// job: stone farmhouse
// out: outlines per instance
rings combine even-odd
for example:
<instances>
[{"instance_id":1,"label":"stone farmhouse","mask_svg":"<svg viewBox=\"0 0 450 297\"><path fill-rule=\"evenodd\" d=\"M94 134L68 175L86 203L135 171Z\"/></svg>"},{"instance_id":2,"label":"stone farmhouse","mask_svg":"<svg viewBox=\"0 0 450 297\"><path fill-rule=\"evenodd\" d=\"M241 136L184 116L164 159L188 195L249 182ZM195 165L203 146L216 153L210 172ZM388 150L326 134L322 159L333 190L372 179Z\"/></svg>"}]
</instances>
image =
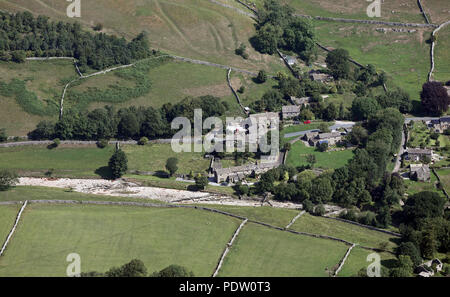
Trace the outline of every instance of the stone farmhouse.
<instances>
[{"instance_id":1,"label":"stone farmhouse","mask_svg":"<svg viewBox=\"0 0 450 297\"><path fill-rule=\"evenodd\" d=\"M329 146L333 146L342 143L343 137L342 133L338 132L325 133L311 132L313 133L308 133L304 135L303 140L307 141L309 145L314 147L319 145L323 143L328 143Z\"/></svg>"},{"instance_id":2,"label":"stone farmhouse","mask_svg":"<svg viewBox=\"0 0 450 297\"><path fill-rule=\"evenodd\" d=\"M450 127L450 117L448 116L446 117L442 117L440 118L441 119L431 120L429 125L431 129L435 132L439 133L443 133L444 131Z\"/></svg>"},{"instance_id":3,"label":"stone farmhouse","mask_svg":"<svg viewBox=\"0 0 450 297\"><path fill-rule=\"evenodd\" d=\"M420 164L411 164L410 167L410 171L409 175L411 179L418 181L430 181L431 176L430 171L430 169L428 165Z\"/></svg>"},{"instance_id":4,"label":"stone farmhouse","mask_svg":"<svg viewBox=\"0 0 450 297\"><path fill-rule=\"evenodd\" d=\"M430 162L432 159L433 150L429 149L412 148L408 148L406 153L405 155L405 159L413 162L417 162L420 161L425 157L429 158Z\"/></svg>"},{"instance_id":5,"label":"stone farmhouse","mask_svg":"<svg viewBox=\"0 0 450 297\"><path fill-rule=\"evenodd\" d=\"M285 120L297 117L300 113L301 107L296 105L290 105L286 106L282 106L282 119Z\"/></svg>"}]
</instances>

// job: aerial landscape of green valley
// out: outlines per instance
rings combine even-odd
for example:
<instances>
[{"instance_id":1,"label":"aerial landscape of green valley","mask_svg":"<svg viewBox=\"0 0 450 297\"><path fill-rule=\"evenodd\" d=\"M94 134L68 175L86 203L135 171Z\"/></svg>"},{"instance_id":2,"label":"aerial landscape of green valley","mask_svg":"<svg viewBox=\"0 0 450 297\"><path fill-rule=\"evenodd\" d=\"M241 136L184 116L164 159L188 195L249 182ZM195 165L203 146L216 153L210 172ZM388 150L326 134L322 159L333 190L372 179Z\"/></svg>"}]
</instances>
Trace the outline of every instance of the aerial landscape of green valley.
<instances>
[{"instance_id":1,"label":"aerial landscape of green valley","mask_svg":"<svg viewBox=\"0 0 450 297\"><path fill-rule=\"evenodd\" d=\"M194 281L224 280L220 292L237 294L251 291L259 296L275 293L278 280L288 287L296 282L289 278L437 278L450 276L450 1L442 0L361 1L353 0L0 0L0 279L12 277L134 277L190 279L173 285L177 293L217 294L218 289ZM226 281L235 277L261 279L235 289Z\"/></svg>"}]
</instances>

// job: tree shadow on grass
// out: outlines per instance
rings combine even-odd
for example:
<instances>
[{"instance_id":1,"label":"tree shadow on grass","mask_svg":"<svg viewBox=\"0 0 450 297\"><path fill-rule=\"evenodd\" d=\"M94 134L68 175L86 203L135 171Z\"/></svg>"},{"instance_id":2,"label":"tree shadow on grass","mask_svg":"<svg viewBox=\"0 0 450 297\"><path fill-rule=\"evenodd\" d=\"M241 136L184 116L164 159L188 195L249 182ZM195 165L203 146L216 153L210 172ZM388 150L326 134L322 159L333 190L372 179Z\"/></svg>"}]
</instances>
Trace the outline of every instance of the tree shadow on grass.
<instances>
[{"instance_id":1,"label":"tree shadow on grass","mask_svg":"<svg viewBox=\"0 0 450 297\"><path fill-rule=\"evenodd\" d=\"M109 166L104 166L95 170L95 174L96 174L103 178L103 179L112 180L114 179L112 173L111 168L110 170Z\"/></svg>"},{"instance_id":2,"label":"tree shadow on grass","mask_svg":"<svg viewBox=\"0 0 450 297\"><path fill-rule=\"evenodd\" d=\"M161 178L169 178L170 176L167 172L162 170L159 170L155 172L154 175L155 176Z\"/></svg>"}]
</instances>

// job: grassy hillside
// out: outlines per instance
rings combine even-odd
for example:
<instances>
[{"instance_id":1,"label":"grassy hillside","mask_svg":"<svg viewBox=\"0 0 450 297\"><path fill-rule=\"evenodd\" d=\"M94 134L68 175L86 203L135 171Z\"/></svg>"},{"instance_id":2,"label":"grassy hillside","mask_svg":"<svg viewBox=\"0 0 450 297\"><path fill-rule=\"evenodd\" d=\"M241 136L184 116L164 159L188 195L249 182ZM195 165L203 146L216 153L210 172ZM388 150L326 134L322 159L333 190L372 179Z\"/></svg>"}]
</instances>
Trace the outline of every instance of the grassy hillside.
<instances>
[{"instance_id":1,"label":"grassy hillside","mask_svg":"<svg viewBox=\"0 0 450 297\"><path fill-rule=\"evenodd\" d=\"M352 248L352 250L347 260L338 276L343 277L347 277L356 276L356 272L362 269L366 270L367 268L372 262L367 261L367 256L375 252L358 247ZM377 253L381 258L381 265L387 268L391 268L396 264L396 259L394 255L387 253Z\"/></svg>"},{"instance_id":2,"label":"grassy hillside","mask_svg":"<svg viewBox=\"0 0 450 297\"><path fill-rule=\"evenodd\" d=\"M2 246L7 237L10 232L12 227L13 227L16 217L21 206L19 205L1 205L0 208L0 246Z\"/></svg>"},{"instance_id":3,"label":"grassy hillside","mask_svg":"<svg viewBox=\"0 0 450 297\"><path fill-rule=\"evenodd\" d=\"M283 67L282 63L277 58L259 54L250 48L248 40L254 33L253 20L232 10L204 0L144 0L140 1L110 0L99 0L82 2L82 16L78 21L88 28L98 23L103 23L105 32L132 38L142 31L147 31L152 46L176 54L255 70L261 68L269 70L279 69ZM28 10L36 14L45 14L57 20L71 21L65 14L67 5L66 1L53 0L40 0L36 1L20 0L0 0L0 9L11 11L19 11ZM246 61L234 54L234 50L238 47L241 42L248 45L250 58Z\"/></svg>"},{"instance_id":4,"label":"grassy hillside","mask_svg":"<svg viewBox=\"0 0 450 297\"><path fill-rule=\"evenodd\" d=\"M435 80L441 81L445 83L445 82L450 81L450 50L449 52L450 44L450 26L448 25L439 31L437 35L437 41L435 49L435 70L433 74Z\"/></svg>"}]
</instances>

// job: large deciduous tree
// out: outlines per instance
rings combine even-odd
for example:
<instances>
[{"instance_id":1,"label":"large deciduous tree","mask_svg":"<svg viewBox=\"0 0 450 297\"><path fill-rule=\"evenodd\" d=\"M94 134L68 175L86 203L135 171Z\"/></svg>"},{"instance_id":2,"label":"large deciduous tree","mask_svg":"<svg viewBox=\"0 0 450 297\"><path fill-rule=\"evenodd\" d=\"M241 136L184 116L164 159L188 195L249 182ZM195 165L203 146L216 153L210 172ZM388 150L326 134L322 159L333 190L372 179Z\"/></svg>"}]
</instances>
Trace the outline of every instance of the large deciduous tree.
<instances>
[{"instance_id":1,"label":"large deciduous tree","mask_svg":"<svg viewBox=\"0 0 450 297\"><path fill-rule=\"evenodd\" d=\"M446 89L441 82L428 82L423 85L421 94L421 98L422 106L424 110L427 114L439 116L447 111L450 103L450 98Z\"/></svg>"}]
</instances>

